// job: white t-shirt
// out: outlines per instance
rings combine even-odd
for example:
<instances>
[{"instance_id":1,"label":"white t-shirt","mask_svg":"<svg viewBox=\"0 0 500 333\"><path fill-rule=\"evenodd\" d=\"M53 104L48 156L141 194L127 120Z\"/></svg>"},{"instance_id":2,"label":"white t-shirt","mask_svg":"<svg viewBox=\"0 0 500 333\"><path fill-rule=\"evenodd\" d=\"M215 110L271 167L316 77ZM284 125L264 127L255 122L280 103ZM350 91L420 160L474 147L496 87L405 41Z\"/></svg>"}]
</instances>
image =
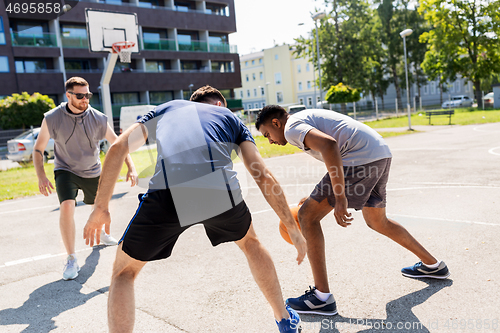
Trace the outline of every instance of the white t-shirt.
<instances>
[{"instance_id":1,"label":"white t-shirt","mask_svg":"<svg viewBox=\"0 0 500 333\"><path fill-rule=\"evenodd\" d=\"M313 157L324 162L320 153L309 148L304 145L304 139L307 133L314 128L334 138L338 144L344 166L357 166L367 164L379 160L392 157L389 147L378 133L370 127L347 116L334 111L318 109L309 109L294 114L289 117L285 127L285 137L288 142L302 150Z\"/></svg>"}]
</instances>

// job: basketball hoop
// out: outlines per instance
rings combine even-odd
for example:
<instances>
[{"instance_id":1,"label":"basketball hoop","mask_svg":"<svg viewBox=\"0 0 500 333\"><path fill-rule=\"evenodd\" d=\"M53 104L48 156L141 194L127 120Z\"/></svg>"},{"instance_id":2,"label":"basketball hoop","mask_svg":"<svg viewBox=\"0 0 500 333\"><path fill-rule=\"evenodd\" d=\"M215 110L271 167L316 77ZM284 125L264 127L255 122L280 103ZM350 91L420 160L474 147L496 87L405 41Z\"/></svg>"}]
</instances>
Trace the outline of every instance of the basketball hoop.
<instances>
[{"instance_id":1,"label":"basketball hoop","mask_svg":"<svg viewBox=\"0 0 500 333\"><path fill-rule=\"evenodd\" d=\"M129 49L135 46L135 43L130 41L123 41L119 42L116 42L112 44L113 53L118 53L118 54L120 58L120 62L125 63L131 63L131 56L132 52Z\"/></svg>"}]
</instances>

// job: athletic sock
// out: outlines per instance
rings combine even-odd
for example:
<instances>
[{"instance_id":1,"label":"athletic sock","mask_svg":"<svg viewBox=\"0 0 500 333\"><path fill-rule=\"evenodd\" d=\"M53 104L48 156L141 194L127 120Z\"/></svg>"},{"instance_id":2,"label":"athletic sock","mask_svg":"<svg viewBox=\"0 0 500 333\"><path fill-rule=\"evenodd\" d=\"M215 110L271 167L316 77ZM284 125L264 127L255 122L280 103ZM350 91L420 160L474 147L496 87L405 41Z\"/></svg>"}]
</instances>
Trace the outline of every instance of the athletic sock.
<instances>
[{"instance_id":1,"label":"athletic sock","mask_svg":"<svg viewBox=\"0 0 500 333\"><path fill-rule=\"evenodd\" d=\"M331 293L324 293L316 289L315 288L315 293L318 299L319 299L323 302L326 302L329 297L330 297Z\"/></svg>"},{"instance_id":2,"label":"athletic sock","mask_svg":"<svg viewBox=\"0 0 500 333\"><path fill-rule=\"evenodd\" d=\"M438 260L437 263L430 265L424 264L427 268L431 269L435 269L438 268L441 262L441 261Z\"/></svg>"}]
</instances>

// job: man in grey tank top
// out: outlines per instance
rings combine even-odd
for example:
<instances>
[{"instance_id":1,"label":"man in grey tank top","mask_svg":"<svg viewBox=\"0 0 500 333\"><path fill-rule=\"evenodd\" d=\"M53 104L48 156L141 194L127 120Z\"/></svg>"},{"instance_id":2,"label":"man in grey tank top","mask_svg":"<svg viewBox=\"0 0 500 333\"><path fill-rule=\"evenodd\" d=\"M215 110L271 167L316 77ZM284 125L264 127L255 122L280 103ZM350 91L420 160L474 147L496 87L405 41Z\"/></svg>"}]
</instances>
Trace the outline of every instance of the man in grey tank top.
<instances>
[{"instance_id":1,"label":"man in grey tank top","mask_svg":"<svg viewBox=\"0 0 500 333\"><path fill-rule=\"evenodd\" d=\"M325 255L325 242L321 226L321 220L332 211L338 224L343 227L348 227L353 219L347 208L361 209L366 223L372 229L390 238L416 255L421 261L413 266L402 268L402 275L415 278L426 277L440 279L446 279L450 274L445 263L436 259L402 226L386 216L386 189L392 156L389 147L378 133L366 125L356 121L345 115L332 111L316 109L306 110L290 115L279 105L270 105L263 108L256 121L256 127L272 144L285 145L289 143L297 147L325 164L327 172L301 207L298 214L300 224L307 243L307 252L313 273L315 286L300 297L287 299L287 304L300 313L327 315L337 315L336 303L329 289Z\"/></svg>"},{"instance_id":2,"label":"man in grey tank top","mask_svg":"<svg viewBox=\"0 0 500 333\"><path fill-rule=\"evenodd\" d=\"M60 228L63 241L68 255L63 273L63 280L71 280L78 276L79 267L75 255L75 228L74 215L78 190L82 190L84 194L84 203L93 205L97 190L101 169L99 141L106 138L111 144L118 138L107 121L107 116L89 106L89 100L92 96L87 81L79 77L72 77L65 84L66 94L68 101L47 112L41 126L41 130L34 147L33 161L38 179L40 192L47 197L52 192L53 186L46 176L43 163L43 152L50 138L54 138L54 168L56 188L60 204ZM137 184L138 177L133 163L129 155L125 161L128 168L127 179L131 179L131 186ZM118 241L109 235L109 230L102 230L101 243L108 245L116 245Z\"/></svg>"}]
</instances>

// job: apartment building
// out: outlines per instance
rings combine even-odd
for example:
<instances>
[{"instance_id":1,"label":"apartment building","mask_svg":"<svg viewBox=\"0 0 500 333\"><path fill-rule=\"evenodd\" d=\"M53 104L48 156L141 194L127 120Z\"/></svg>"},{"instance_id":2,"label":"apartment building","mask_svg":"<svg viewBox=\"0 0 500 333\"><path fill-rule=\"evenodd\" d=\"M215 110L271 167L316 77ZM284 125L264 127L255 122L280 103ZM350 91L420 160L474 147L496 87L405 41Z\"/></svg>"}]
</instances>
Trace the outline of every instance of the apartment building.
<instances>
[{"instance_id":1,"label":"apartment building","mask_svg":"<svg viewBox=\"0 0 500 333\"><path fill-rule=\"evenodd\" d=\"M278 104L284 106L296 104L303 104L310 108L314 107L320 100L319 91L315 86L315 79L317 76L313 65L308 58L301 58L294 55L294 47L286 44L269 48L262 51L240 56L240 63L242 83L242 88L235 89L236 97L242 99L244 110L261 108L266 105L273 104Z\"/></svg>"},{"instance_id":2,"label":"apartment building","mask_svg":"<svg viewBox=\"0 0 500 333\"><path fill-rule=\"evenodd\" d=\"M216 0L210 1L184 0L82 0L73 9L56 19L35 19L28 14L7 12L4 2L0 2L0 97L23 91L30 93L38 92L49 95L57 103L64 101L64 80L72 76L81 76L87 80L94 95L90 103L95 107L100 108L99 84L108 54L104 53L91 53L88 48L88 41L85 18L85 8L138 14L140 54L133 54L131 64L117 63L110 85L114 116L118 116L121 106L143 104L159 104L175 98L188 98L194 89L209 84L221 90L226 97L230 108L241 109L241 101L234 96L234 89L242 86L237 47L229 43L229 35L236 31L236 25L233 0Z\"/></svg>"}]
</instances>

